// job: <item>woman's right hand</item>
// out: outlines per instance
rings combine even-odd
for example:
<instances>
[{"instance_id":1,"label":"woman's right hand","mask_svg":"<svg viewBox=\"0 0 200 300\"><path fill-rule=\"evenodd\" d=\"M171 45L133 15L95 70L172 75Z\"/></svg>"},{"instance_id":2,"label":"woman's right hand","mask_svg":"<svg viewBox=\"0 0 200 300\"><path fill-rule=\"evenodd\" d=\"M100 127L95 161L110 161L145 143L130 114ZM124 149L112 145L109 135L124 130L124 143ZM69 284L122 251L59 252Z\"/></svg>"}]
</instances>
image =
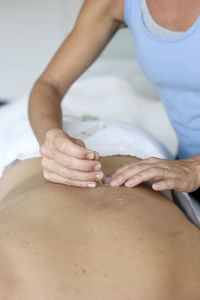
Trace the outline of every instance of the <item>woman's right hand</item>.
<instances>
[{"instance_id":1,"label":"woman's right hand","mask_svg":"<svg viewBox=\"0 0 200 300\"><path fill-rule=\"evenodd\" d=\"M100 175L99 179L103 179L104 175L101 169L101 164L98 160L99 156L97 152L87 149L86 148L84 142L78 139L74 138L70 136L65 132L61 129L51 129L46 133L45 142L40 148L40 152L42 156L41 163L43 170L43 174L44 178L51 182L64 184L72 186L87 187L95 187L98 180L98 175ZM93 158L88 158L88 154L93 154Z\"/></svg>"}]
</instances>

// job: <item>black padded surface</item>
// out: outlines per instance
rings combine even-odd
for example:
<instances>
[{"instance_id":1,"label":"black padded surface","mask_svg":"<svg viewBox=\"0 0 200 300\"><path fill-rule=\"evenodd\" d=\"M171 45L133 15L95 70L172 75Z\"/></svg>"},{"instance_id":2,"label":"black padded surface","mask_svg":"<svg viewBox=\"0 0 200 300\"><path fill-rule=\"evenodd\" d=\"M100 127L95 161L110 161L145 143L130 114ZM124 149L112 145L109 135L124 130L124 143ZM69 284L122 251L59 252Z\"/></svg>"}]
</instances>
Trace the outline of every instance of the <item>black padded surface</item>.
<instances>
[{"instance_id":1,"label":"black padded surface","mask_svg":"<svg viewBox=\"0 0 200 300\"><path fill-rule=\"evenodd\" d=\"M188 193L188 194L192 196L200 203L200 189L199 187L196 191Z\"/></svg>"}]
</instances>

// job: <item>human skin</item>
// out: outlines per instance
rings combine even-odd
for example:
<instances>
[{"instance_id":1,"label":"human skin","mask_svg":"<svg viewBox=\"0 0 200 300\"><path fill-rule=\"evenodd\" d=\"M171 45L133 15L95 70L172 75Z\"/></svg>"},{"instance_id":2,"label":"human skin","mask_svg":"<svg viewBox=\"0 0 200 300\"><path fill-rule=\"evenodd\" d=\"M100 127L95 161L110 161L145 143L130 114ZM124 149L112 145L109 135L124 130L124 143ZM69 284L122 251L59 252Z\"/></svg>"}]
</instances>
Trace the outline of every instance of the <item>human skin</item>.
<instances>
[{"instance_id":1,"label":"human skin","mask_svg":"<svg viewBox=\"0 0 200 300\"><path fill-rule=\"evenodd\" d=\"M44 179L39 158L34 158L18 163L8 170L0 182L0 286L0 299L9 300L30 300L34 299L43 300L67 299L74 300L147 300L172 300L199 300L200 296L199 284L200 268L200 247L199 230L189 222L180 210L172 203L170 191L164 196L154 190L146 183L132 189L125 187L114 187L104 184L99 184L95 189L75 187L52 183ZM100 158L105 175L123 164L138 161L135 157L114 156Z\"/></svg>"},{"instance_id":2,"label":"human skin","mask_svg":"<svg viewBox=\"0 0 200 300\"><path fill-rule=\"evenodd\" d=\"M45 142L48 138L48 134L51 130L62 129L62 120L61 101L71 86L87 69L99 56L116 33L121 29L127 27L124 21L124 8L125 0L85 0L78 15L73 29L63 42L45 69L35 82L30 95L29 108L29 117L32 128L41 147L41 154L44 158L43 163L44 177L50 181L62 183L63 179L64 166L68 175L68 180L72 175L72 169L77 171L73 179L77 182L71 182L71 185L80 185L83 175L85 174L85 186L89 179L93 184L95 180L94 165L86 159L86 149L84 152L84 146L77 154L75 143L72 152L73 159L70 163L70 167L65 165L65 161L64 156L58 164L55 159L56 155L50 154L51 150L50 143ZM146 0L152 15L156 22L170 30L181 31L187 30L194 22L197 18L200 12L200 2L195 0L188 1L176 0ZM185 189L185 180L182 180L181 186L172 186L170 181L171 189L190 191L196 188L196 183L192 183ZM64 133L56 130L55 143L63 137ZM70 143L65 133L64 143L59 148L68 147ZM46 167L52 165L50 172ZM85 159L84 167L80 162ZM57 149L57 155L62 150ZM200 161L200 154L197 159ZM79 173L83 170L85 173ZM47 151L50 155L46 155ZM184 177L188 177L186 173ZM169 181L167 188L169 188ZM44 145L46 146L44 151Z\"/></svg>"}]
</instances>

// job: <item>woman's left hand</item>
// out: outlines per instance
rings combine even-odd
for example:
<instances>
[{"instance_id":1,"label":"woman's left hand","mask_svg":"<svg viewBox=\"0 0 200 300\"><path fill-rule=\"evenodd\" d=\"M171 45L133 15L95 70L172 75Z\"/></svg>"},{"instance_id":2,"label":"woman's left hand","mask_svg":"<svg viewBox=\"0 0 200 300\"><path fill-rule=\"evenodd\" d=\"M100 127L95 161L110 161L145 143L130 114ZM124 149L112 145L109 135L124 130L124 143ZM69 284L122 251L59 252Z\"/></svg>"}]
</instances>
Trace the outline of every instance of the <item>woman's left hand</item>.
<instances>
[{"instance_id":1,"label":"woman's left hand","mask_svg":"<svg viewBox=\"0 0 200 300\"><path fill-rule=\"evenodd\" d=\"M168 190L172 189L183 192L192 192L200 187L200 161L192 157L188 159L175 160L171 160L161 159L153 157L147 158L130 164L126 164L121 167L112 173L104 179L105 182L111 184L111 186L119 186L124 185L128 187L135 187L143 182L151 180L154 182L152 188L157 191Z\"/></svg>"}]
</instances>

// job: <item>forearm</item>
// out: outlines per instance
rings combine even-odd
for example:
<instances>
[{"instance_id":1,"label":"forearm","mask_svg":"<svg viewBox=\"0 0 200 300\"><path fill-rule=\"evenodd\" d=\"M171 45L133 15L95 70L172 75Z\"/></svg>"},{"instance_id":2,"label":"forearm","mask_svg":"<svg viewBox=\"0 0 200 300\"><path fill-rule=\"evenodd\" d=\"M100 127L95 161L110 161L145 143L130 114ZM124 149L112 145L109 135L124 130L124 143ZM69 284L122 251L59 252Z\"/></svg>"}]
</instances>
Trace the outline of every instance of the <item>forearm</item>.
<instances>
[{"instance_id":1,"label":"forearm","mask_svg":"<svg viewBox=\"0 0 200 300\"><path fill-rule=\"evenodd\" d=\"M29 101L29 105L28 110L30 123L36 137L40 145L44 143L47 131L51 129L62 128L62 117L61 104L60 106L61 101L61 97L58 92L56 88L52 85L47 83L47 82L42 80L38 80L34 85L31 92Z\"/></svg>"}]
</instances>

